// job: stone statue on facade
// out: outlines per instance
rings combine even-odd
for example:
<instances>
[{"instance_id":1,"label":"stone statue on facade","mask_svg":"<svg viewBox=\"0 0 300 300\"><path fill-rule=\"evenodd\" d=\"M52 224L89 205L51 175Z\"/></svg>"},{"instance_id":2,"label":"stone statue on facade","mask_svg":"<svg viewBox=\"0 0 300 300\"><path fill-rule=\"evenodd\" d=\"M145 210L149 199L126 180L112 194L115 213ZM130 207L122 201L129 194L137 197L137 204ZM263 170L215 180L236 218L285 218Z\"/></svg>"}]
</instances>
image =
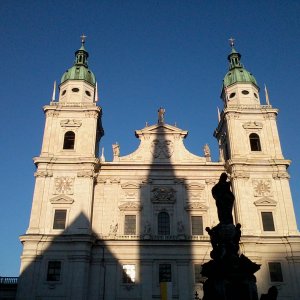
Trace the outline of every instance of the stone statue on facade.
<instances>
[{"instance_id":1,"label":"stone statue on facade","mask_svg":"<svg viewBox=\"0 0 300 300\"><path fill-rule=\"evenodd\" d=\"M158 111L158 124L162 124L164 123L164 119L165 109L164 110L161 106Z\"/></svg>"},{"instance_id":2,"label":"stone statue on facade","mask_svg":"<svg viewBox=\"0 0 300 300\"><path fill-rule=\"evenodd\" d=\"M259 270L260 266L249 259L245 256L239 254L239 243L241 236L241 225L233 223L232 211L235 198L231 190L231 184L227 179L228 177L226 173L222 173L218 183L212 189L212 194L216 202L219 224L211 228L207 227L206 230L210 237L212 248L210 255L212 259L208 262L203 264L201 274L207 278L203 287L204 295L203 300L258 300L256 281L254 273Z\"/></svg>"},{"instance_id":3,"label":"stone statue on facade","mask_svg":"<svg viewBox=\"0 0 300 300\"><path fill-rule=\"evenodd\" d=\"M152 230L151 228L151 224L148 222L150 221L146 221L145 225L144 226L143 235L143 239L151 239Z\"/></svg>"},{"instance_id":4,"label":"stone statue on facade","mask_svg":"<svg viewBox=\"0 0 300 300\"><path fill-rule=\"evenodd\" d=\"M211 152L208 144L205 144L203 149L205 158L206 158L206 161L211 161Z\"/></svg>"},{"instance_id":5,"label":"stone statue on facade","mask_svg":"<svg viewBox=\"0 0 300 300\"><path fill-rule=\"evenodd\" d=\"M118 157L120 156L120 147L118 143L116 142L117 143L112 145L114 159L116 157Z\"/></svg>"}]
</instances>

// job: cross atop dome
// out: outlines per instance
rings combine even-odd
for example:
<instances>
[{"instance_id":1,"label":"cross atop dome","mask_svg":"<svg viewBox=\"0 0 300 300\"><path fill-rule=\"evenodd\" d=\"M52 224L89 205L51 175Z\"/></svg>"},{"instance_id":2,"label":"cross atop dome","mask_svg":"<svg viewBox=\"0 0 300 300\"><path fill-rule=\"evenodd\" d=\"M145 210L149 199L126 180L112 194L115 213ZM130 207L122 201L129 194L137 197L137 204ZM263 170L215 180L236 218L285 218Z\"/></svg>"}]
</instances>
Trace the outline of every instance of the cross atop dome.
<instances>
[{"instance_id":1,"label":"cross atop dome","mask_svg":"<svg viewBox=\"0 0 300 300\"><path fill-rule=\"evenodd\" d=\"M85 42L85 40L87 36L83 34L80 36L82 44L86 43Z\"/></svg>"},{"instance_id":2,"label":"cross atop dome","mask_svg":"<svg viewBox=\"0 0 300 300\"><path fill-rule=\"evenodd\" d=\"M229 40L229 43L232 49L234 46L235 39L231 37Z\"/></svg>"}]
</instances>

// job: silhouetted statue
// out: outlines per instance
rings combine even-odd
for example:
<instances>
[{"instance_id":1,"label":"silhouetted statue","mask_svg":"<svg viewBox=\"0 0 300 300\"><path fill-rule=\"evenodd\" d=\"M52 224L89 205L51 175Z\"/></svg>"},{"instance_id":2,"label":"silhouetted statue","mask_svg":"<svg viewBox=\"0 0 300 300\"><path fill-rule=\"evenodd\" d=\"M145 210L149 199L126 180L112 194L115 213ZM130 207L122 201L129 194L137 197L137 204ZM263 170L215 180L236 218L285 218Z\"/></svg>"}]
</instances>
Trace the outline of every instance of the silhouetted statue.
<instances>
[{"instance_id":1,"label":"silhouetted statue","mask_svg":"<svg viewBox=\"0 0 300 300\"><path fill-rule=\"evenodd\" d=\"M231 184L227 180L227 173L222 173L218 183L212 189L212 194L216 202L219 224L211 228L207 227L206 230L209 234L212 247L213 248L210 254L212 260L203 264L201 274L208 279L203 284L204 295L203 300L258 300L258 296L256 284L256 280L254 273L260 269L260 265L253 262L244 255L239 255L239 243L241 236L241 224L233 224L232 210L235 197L231 190ZM273 300L273 298L262 298L265 300Z\"/></svg>"},{"instance_id":2,"label":"silhouetted statue","mask_svg":"<svg viewBox=\"0 0 300 300\"><path fill-rule=\"evenodd\" d=\"M231 185L231 184L227 179L227 175L226 173L222 173L220 177L219 181L212 189L212 194L216 202L217 209L219 221L222 224L233 224L232 210L234 201L234 196L230 189Z\"/></svg>"},{"instance_id":3,"label":"silhouetted statue","mask_svg":"<svg viewBox=\"0 0 300 300\"><path fill-rule=\"evenodd\" d=\"M277 300L278 292L277 287L275 286L271 286L273 287L270 287L267 294L262 294L260 300Z\"/></svg>"}]
</instances>

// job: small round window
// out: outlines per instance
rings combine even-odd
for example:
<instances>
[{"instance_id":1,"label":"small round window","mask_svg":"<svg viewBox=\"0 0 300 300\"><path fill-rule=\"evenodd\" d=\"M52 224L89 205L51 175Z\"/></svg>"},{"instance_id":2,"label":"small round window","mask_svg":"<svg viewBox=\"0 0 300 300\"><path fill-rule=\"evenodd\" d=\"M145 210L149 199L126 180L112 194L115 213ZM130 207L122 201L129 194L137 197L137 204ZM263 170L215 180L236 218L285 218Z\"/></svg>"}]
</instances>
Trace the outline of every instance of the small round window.
<instances>
[{"instance_id":1,"label":"small round window","mask_svg":"<svg viewBox=\"0 0 300 300\"><path fill-rule=\"evenodd\" d=\"M254 94L255 98L258 98L258 96L255 92Z\"/></svg>"},{"instance_id":2,"label":"small round window","mask_svg":"<svg viewBox=\"0 0 300 300\"><path fill-rule=\"evenodd\" d=\"M79 88L74 88L73 87L72 92L79 92Z\"/></svg>"},{"instance_id":3,"label":"small round window","mask_svg":"<svg viewBox=\"0 0 300 300\"><path fill-rule=\"evenodd\" d=\"M66 90L63 90L62 92L62 96L66 94Z\"/></svg>"},{"instance_id":4,"label":"small round window","mask_svg":"<svg viewBox=\"0 0 300 300\"><path fill-rule=\"evenodd\" d=\"M243 90L242 93L244 95L248 95L249 93L249 91L245 90Z\"/></svg>"},{"instance_id":5,"label":"small round window","mask_svg":"<svg viewBox=\"0 0 300 300\"><path fill-rule=\"evenodd\" d=\"M235 97L236 93L235 94L234 92L230 94L229 97L230 98L231 98Z\"/></svg>"},{"instance_id":6,"label":"small round window","mask_svg":"<svg viewBox=\"0 0 300 300\"><path fill-rule=\"evenodd\" d=\"M89 91L85 91L85 92L87 96L91 96L91 93Z\"/></svg>"}]
</instances>

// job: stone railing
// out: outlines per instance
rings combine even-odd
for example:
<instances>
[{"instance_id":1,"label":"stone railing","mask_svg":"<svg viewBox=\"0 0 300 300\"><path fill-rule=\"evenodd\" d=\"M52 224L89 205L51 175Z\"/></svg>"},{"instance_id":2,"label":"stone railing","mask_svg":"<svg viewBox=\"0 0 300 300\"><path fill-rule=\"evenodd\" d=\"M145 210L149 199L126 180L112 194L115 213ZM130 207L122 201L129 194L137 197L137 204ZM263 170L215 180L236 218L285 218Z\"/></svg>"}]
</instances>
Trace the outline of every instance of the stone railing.
<instances>
[{"instance_id":1,"label":"stone railing","mask_svg":"<svg viewBox=\"0 0 300 300\"><path fill-rule=\"evenodd\" d=\"M142 240L163 241L184 240L189 241L209 241L210 237L207 235L186 235L182 234L178 235L158 235L144 234L142 235L98 235L99 239L104 240Z\"/></svg>"},{"instance_id":2,"label":"stone railing","mask_svg":"<svg viewBox=\"0 0 300 300\"><path fill-rule=\"evenodd\" d=\"M50 102L50 106L68 107L87 107L96 106L96 103L90 103L74 102Z\"/></svg>"},{"instance_id":3,"label":"stone railing","mask_svg":"<svg viewBox=\"0 0 300 300\"><path fill-rule=\"evenodd\" d=\"M18 277L0 277L0 284L10 285L17 284L18 282Z\"/></svg>"}]
</instances>

